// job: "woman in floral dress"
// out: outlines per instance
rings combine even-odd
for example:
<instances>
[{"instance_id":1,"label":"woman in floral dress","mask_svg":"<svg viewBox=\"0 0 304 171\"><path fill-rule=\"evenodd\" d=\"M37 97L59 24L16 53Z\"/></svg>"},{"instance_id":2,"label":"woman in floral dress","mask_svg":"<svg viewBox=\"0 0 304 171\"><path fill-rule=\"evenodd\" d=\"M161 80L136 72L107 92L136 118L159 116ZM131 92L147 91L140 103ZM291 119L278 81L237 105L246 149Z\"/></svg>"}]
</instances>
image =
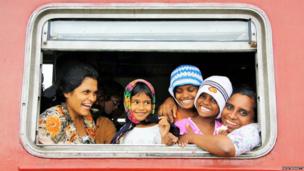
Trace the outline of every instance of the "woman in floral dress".
<instances>
[{"instance_id":1,"label":"woman in floral dress","mask_svg":"<svg viewBox=\"0 0 304 171\"><path fill-rule=\"evenodd\" d=\"M58 85L56 98L59 98L62 103L59 105L51 107L39 115L37 139L37 144L91 144L95 143L95 136L96 128L91 113L91 108L96 100L98 72L90 66L83 64L78 64L69 68Z\"/></svg>"}]
</instances>

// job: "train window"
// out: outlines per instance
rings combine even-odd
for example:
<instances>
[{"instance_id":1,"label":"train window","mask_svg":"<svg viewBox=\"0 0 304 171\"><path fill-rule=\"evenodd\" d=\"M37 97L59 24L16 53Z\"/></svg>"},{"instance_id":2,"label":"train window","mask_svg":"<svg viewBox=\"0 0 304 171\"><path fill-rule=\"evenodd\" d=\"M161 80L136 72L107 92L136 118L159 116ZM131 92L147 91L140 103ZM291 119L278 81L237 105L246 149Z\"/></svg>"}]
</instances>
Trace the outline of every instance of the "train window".
<instances>
[{"instance_id":1,"label":"train window","mask_svg":"<svg viewBox=\"0 0 304 171\"><path fill-rule=\"evenodd\" d=\"M53 64L43 64L42 67L42 90L45 90L51 86L53 82Z\"/></svg>"},{"instance_id":2,"label":"train window","mask_svg":"<svg viewBox=\"0 0 304 171\"><path fill-rule=\"evenodd\" d=\"M258 99L258 122L261 128L262 145L254 150L239 157L241 159L255 158L260 157L268 153L274 145L276 137L276 112L275 89L271 32L270 24L265 14L259 9L249 5L229 4L180 4L170 5L166 4L134 5L119 4L115 5L74 5L47 5L34 12L30 20L28 27L21 112L21 127L20 134L23 145L32 155L49 158L71 158L114 157L181 158L185 157L202 158L214 158L216 157L192 145L183 148L176 146L155 145L151 146L139 145L135 146L129 145L94 144L90 145L44 145L36 144L36 132L38 115L42 112L42 95L48 86L47 81L53 84L62 74L62 69L67 61L78 61L92 64L98 71L103 79L112 79L123 85L136 78L143 78L149 80L155 87L157 91L157 106L169 95L168 90L170 72L177 66L181 64L193 64L200 68L205 78L211 75L225 75L230 78L234 86L241 84L247 84L256 88Z\"/></svg>"}]
</instances>

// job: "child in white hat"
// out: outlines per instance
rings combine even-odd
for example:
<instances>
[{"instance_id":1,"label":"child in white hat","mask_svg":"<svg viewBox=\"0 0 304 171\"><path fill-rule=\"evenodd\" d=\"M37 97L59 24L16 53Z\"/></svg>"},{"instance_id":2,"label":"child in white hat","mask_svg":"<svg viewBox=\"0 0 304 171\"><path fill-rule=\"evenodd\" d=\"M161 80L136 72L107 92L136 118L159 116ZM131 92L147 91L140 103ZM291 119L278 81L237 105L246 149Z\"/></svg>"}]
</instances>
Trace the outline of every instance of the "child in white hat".
<instances>
[{"instance_id":1,"label":"child in white hat","mask_svg":"<svg viewBox=\"0 0 304 171\"><path fill-rule=\"evenodd\" d=\"M195 106L197 110L200 115L204 115L205 111L204 108L200 108L203 106L197 103L208 96L213 99L216 103L219 109L219 110L216 114L215 112L216 119L220 119L221 118L221 114L225 105L233 90L232 85L228 77L222 76L211 76L204 80L203 84L200 87L197 93L195 100Z\"/></svg>"},{"instance_id":2,"label":"child in white hat","mask_svg":"<svg viewBox=\"0 0 304 171\"><path fill-rule=\"evenodd\" d=\"M197 110L198 115L187 118L187 121L184 121L183 127L179 127L182 135L188 132L186 127L190 127L195 134L202 135L218 135L218 130L221 126L221 122L216 119L220 119L223 109L226 103L232 92L232 85L228 77L222 76L212 76L206 79L205 79L203 83L200 87L195 98L194 104ZM180 141L182 144L185 138L181 137Z\"/></svg>"}]
</instances>

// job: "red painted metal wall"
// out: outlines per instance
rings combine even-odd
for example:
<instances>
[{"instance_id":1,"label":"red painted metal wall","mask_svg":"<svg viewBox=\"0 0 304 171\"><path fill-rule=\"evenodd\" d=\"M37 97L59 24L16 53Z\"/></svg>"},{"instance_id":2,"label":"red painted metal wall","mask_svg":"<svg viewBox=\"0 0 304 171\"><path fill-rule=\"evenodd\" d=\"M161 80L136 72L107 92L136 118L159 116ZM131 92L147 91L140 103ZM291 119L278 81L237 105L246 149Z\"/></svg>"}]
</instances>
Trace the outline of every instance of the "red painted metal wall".
<instances>
[{"instance_id":1,"label":"red painted metal wall","mask_svg":"<svg viewBox=\"0 0 304 171\"><path fill-rule=\"evenodd\" d=\"M21 91L22 86L24 54L26 30L28 20L32 12L40 6L48 3L61 2L72 2L68 0L34 0L30 1L16 0L0 0L0 93L1 98L0 107L0 170L83 170L158 170L226 170L230 169L235 170L281 170L283 166L304 166L304 131L302 131L304 122L303 105L304 107L304 92L302 89L304 82L304 50L303 46L304 32L304 22L303 18L304 6L304 1L300 0L291 0L287 1L279 0L228 0L219 0L215 1L205 0L152 0L148 1L138 0L92 0L91 3L132 3L147 2L170 3L208 3L212 2L229 3L246 3L254 5L264 10L269 18L272 27L276 85L278 124L278 132L277 141L272 151L267 155L258 159L246 160L218 159L45 159L32 156L23 149L19 139L19 123ZM82 0L74 0L73 3L88 3L88 1Z\"/></svg>"}]
</instances>

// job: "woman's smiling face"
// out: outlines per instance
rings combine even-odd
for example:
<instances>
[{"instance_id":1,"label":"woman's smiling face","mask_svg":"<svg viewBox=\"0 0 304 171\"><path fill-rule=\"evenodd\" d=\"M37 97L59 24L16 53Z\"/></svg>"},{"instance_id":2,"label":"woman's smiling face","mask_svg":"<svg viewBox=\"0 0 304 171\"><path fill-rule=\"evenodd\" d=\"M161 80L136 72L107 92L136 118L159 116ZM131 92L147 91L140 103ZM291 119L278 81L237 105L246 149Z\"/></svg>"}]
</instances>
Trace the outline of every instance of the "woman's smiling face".
<instances>
[{"instance_id":1,"label":"woman's smiling face","mask_svg":"<svg viewBox=\"0 0 304 171\"><path fill-rule=\"evenodd\" d=\"M67 93L63 93L66 98L66 102L68 110L71 115L78 116L86 116L90 114L91 106L95 103L97 94L97 80L87 77L86 77L79 86L72 91Z\"/></svg>"},{"instance_id":2,"label":"woman's smiling face","mask_svg":"<svg viewBox=\"0 0 304 171\"><path fill-rule=\"evenodd\" d=\"M255 114L254 110L255 102L253 99L247 96L242 94L237 93L233 95L232 95L229 100L228 100L224 109L222 113L222 123L228 127L228 132L230 132L240 127L254 122L254 118Z\"/></svg>"}]
</instances>

